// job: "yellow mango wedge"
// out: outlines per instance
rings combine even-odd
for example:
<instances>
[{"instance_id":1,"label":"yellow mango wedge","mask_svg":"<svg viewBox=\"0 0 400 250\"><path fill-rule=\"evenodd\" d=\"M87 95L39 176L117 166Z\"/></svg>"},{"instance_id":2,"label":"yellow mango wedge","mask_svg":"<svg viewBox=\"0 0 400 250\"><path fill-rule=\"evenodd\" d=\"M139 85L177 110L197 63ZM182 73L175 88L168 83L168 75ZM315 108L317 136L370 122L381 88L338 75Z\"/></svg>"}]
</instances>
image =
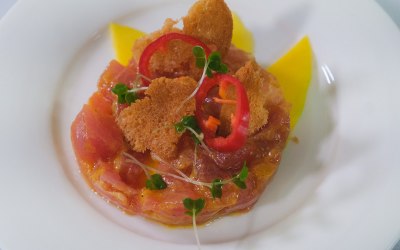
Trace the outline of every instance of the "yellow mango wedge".
<instances>
[{"instance_id":1,"label":"yellow mango wedge","mask_svg":"<svg viewBox=\"0 0 400 250\"><path fill-rule=\"evenodd\" d=\"M277 78L282 88L286 100L292 105L290 113L291 125L292 131L299 119L303 111L307 95L307 92L311 81L312 71L312 49L308 37L306 36L299 41L295 46L276 62L267 69L270 72Z\"/></svg>"},{"instance_id":2,"label":"yellow mango wedge","mask_svg":"<svg viewBox=\"0 0 400 250\"><path fill-rule=\"evenodd\" d=\"M290 114L291 122L291 130L295 127L303 111L312 74L312 49L308 37L304 37L281 58L267 69L270 72L277 78L282 87L285 97L292 106ZM117 61L123 65L128 65L133 53L131 49L136 40L146 33L129 27L114 23L111 23L109 27L112 38L113 47ZM254 53L254 40L252 34L244 25L237 15L233 13L233 19L234 25L232 43L237 47L247 52Z\"/></svg>"},{"instance_id":3,"label":"yellow mango wedge","mask_svg":"<svg viewBox=\"0 0 400 250\"><path fill-rule=\"evenodd\" d=\"M109 28L116 59L118 62L125 66L127 66L129 62L132 57L132 49L134 42L139 38L146 34L145 33L136 29L126 26L121 25L116 23L109 24Z\"/></svg>"},{"instance_id":4,"label":"yellow mango wedge","mask_svg":"<svg viewBox=\"0 0 400 250\"><path fill-rule=\"evenodd\" d=\"M254 41L252 33L246 28L241 20L237 14L233 13L232 15L233 19L233 31L232 42L237 48L241 49L246 52L253 54L254 52Z\"/></svg>"}]
</instances>

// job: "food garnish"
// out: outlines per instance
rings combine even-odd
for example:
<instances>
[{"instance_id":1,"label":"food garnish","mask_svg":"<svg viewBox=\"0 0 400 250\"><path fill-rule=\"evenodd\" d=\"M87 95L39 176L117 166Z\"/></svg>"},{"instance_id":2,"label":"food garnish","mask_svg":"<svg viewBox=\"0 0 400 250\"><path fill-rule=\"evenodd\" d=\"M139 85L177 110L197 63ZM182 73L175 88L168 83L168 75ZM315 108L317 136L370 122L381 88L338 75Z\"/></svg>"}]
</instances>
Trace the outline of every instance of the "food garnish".
<instances>
[{"instance_id":1,"label":"food garnish","mask_svg":"<svg viewBox=\"0 0 400 250\"><path fill-rule=\"evenodd\" d=\"M231 182L235 184L238 187L242 189L246 189L247 187L246 182L245 182L248 175L248 168L246 164L246 162L244 162L243 166L239 174L238 174L227 180L218 179L214 179L212 183L211 184L211 193L213 198L221 198L222 196L222 186L226 184Z\"/></svg>"},{"instance_id":2,"label":"food garnish","mask_svg":"<svg viewBox=\"0 0 400 250\"><path fill-rule=\"evenodd\" d=\"M234 177L232 181L237 186L242 189L246 189L247 187L245 181L248 175L248 168L246 164L246 162L244 162L244 165L240 173Z\"/></svg>"},{"instance_id":3,"label":"food garnish","mask_svg":"<svg viewBox=\"0 0 400 250\"><path fill-rule=\"evenodd\" d=\"M198 144L202 143L204 137L199 126L198 125L195 117L193 115L191 116L184 116L179 122L174 125L175 127L176 132L180 133L184 133L187 129L188 130L191 132L192 136L193 139L196 144Z\"/></svg>"},{"instance_id":4,"label":"food garnish","mask_svg":"<svg viewBox=\"0 0 400 250\"><path fill-rule=\"evenodd\" d=\"M130 89L124 84L122 83L118 83L112 88L112 92L118 96L118 103L121 104L130 104L134 102L138 99L136 92L146 90L144 89L148 89L146 87L142 88Z\"/></svg>"},{"instance_id":5,"label":"food garnish","mask_svg":"<svg viewBox=\"0 0 400 250\"><path fill-rule=\"evenodd\" d=\"M146 180L146 188L152 190L159 190L167 188L167 185L160 174L154 174L150 176L150 179Z\"/></svg>"},{"instance_id":6,"label":"food garnish","mask_svg":"<svg viewBox=\"0 0 400 250\"><path fill-rule=\"evenodd\" d=\"M193 223L192 221L195 234L197 244L199 249L200 249L200 243L197 230L196 215L201 212L205 205L205 200L201 198L194 200L190 198L185 198L183 201L184 207L188 210L184 213L192 217Z\"/></svg>"},{"instance_id":7,"label":"food garnish","mask_svg":"<svg viewBox=\"0 0 400 250\"><path fill-rule=\"evenodd\" d=\"M199 46L194 46L193 49L193 54L195 55L196 59L196 66L200 68L205 68L206 75L211 78L214 74L211 72L228 73L228 66L222 63L221 54L217 51L211 52L211 54L207 55L203 47Z\"/></svg>"}]
</instances>

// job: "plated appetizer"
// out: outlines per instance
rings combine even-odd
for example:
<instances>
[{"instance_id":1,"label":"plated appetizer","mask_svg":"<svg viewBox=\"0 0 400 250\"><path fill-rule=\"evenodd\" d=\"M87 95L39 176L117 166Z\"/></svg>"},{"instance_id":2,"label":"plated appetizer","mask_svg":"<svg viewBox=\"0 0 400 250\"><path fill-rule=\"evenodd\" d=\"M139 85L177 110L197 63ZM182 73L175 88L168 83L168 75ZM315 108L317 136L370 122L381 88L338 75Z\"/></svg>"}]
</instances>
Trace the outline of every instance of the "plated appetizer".
<instances>
[{"instance_id":1,"label":"plated appetizer","mask_svg":"<svg viewBox=\"0 0 400 250\"><path fill-rule=\"evenodd\" d=\"M124 66L113 59L99 79L97 89L76 117L71 126L71 140L82 174L92 189L108 201L126 212L169 225L188 225L207 222L221 216L250 209L256 202L277 170L290 130L289 106L275 77L258 65L254 57L232 45L232 14L223 0L199 0L191 8L186 16L182 18L183 29L176 28L177 21L167 19L162 28L137 40L132 49L133 57L128 66Z\"/></svg>"}]
</instances>

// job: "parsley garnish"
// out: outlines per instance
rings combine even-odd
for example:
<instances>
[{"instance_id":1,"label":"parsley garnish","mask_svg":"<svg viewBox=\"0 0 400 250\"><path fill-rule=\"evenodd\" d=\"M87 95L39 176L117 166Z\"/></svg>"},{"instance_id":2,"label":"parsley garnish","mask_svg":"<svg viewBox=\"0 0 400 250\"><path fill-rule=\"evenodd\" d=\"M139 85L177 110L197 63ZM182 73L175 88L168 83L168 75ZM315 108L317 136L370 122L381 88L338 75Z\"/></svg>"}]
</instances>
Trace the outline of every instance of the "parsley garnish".
<instances>
[{"instance_id":1,"label":"parsley garnish","mask_svg":"<svg viewBox=\"0 0 400 250\"><path fill-rule=\"evenodd\" d=\"M196 59L196 66L199 68L206 68L206 75L211 78L213 75L212 71L216 72L221 73L226 73L228 72L228 68L222 61L220 52L216 51L213 52L207 57L205 53L204 48L200 46L194 46L193 49L193 53Z\"/></svg>"},{"instance_id":2,"label":"parsley garnish","mask_svg":"<svg viewBox=\"0 0 400 250\"><path fill-rule=\"evenodd\" d=\"M150 179L146 180L146 188L150 190L161 190L167 188L167 184L165 182L162 178L160 174L154 174L150 176Z\"/></svg>"}]
</instances>

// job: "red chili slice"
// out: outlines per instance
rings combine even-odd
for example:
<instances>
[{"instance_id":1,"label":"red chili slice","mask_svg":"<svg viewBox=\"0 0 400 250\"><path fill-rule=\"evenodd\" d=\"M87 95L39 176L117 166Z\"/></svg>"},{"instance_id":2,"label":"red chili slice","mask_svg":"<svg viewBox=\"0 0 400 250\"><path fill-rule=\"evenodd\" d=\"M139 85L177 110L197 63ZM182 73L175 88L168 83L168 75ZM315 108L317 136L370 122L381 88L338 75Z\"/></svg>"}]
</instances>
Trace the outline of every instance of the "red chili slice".
<instances>
[{"instance_id":1,"label":"red chili slice","mask_svg":"<svg viewBox=\"0 0 400 250\"><path fill-rule=\"evenodd\" d=\"M196 110L195 112L198 123L204 135L204 142L210 147L221 152L231 152L240 149L246 142L248 133L250 113L249 110L249 104L246 92L243 86L239 80L230 75L222 74L217 74L210 78L206 78L199 89L196 95ZM222 85L223 89L228 85L234 85L236 92L236 110L231 121L231 132L227 137L217 136L215 131L208 129L206 125L206 116L204 113L203 105L209 92L213 87Z\"/></svg>"},{"instance_id":2,"label":"red chili slice","mask_svg":"<svg viewBox=\"0 0 400 250\"><path fill-rule=\"evenodd\" d=\"M158 38L147 46L144 50L139 60L138 68L138 72L142 75L146 77L151 79L152 77L149 67L150 61L152 57L156 51L161 50L165 47L167 43L173 40L180 40L185 42L194 46L201 46L204 50L207 56L211 53L211 51L206 44L195 38L188 35L183 34L179 33L168 33ZM147 86L151 83L147 80L142 78L142 83Z\"/></svg>"}]
</instances>

